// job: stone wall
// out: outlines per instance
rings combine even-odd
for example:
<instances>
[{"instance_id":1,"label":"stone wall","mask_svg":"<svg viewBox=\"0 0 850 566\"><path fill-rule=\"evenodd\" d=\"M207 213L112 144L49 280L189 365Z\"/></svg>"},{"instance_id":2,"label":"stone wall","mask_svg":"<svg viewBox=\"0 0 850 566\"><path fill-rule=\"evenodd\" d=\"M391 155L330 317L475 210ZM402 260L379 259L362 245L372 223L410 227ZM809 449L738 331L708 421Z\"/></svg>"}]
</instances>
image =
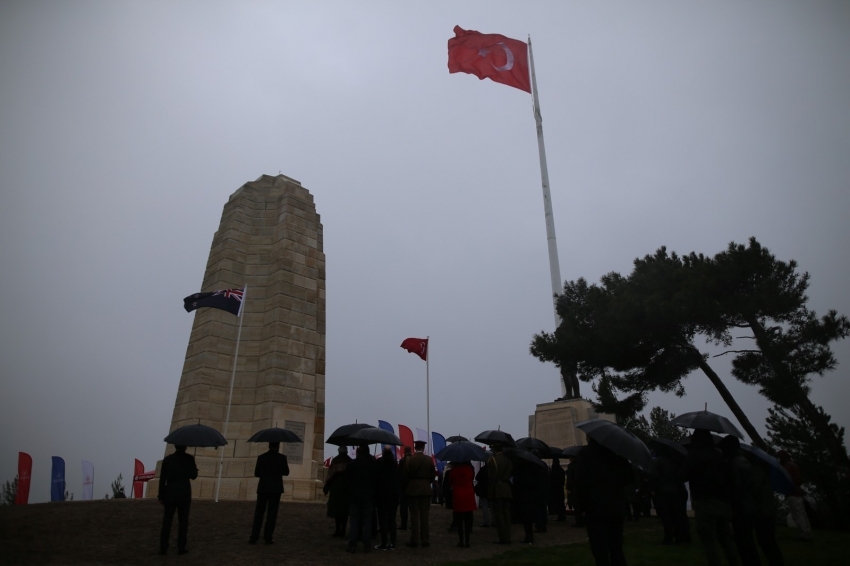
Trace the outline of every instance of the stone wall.
<instances>
[{"instance_id":1,"label":"stone wall","mask_svg":"<svg viewBox=\"0 0 850 566\"><path fill-rule=\"evenodd\" d=\"M225 205L218 232L214 236L201 290L205 292L247 285L240 342L229 422L225 433L225 422L239 318L224 311L204 307L196 311L178 390L170 430L200 421L223 432L230 444L217 450L197 448L196 455L200 478L193 482L193 497L214 498L220 452L224 453L219 499L255 499L257 480L253 475L256 458L268 445L245 442L256 431L273 426L291 429L302 436L304 444L283 444L280 451L288 455L291 473L285 480L284 499L311 500L322 499L319 471L323 461L325 396L325 263L322 228L311 194L296 181L282 175L264 176L239 188ZM151 480L147 496L156 497L158 479Z\"/></svg>"}]
</instances>

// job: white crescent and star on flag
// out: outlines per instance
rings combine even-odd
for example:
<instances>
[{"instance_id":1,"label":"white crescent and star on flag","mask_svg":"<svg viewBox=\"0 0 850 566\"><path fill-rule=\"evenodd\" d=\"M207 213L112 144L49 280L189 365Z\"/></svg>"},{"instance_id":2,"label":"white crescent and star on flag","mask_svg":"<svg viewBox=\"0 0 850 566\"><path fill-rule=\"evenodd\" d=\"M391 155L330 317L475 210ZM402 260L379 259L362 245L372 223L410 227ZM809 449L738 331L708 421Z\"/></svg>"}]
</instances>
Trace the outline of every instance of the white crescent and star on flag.
<instances>
[{"instance_id":1,"label":"white crescent and star on flag","mask_svg":"<svg viewBox=\"0 0 850 566\"><path fill-rule=\"evenodd\" d=\"M491 64L496 71L507 71L511 70L514 64L514 56L509 47L504 44L504 42L498 42L496 45L500 47L504 50L506 57L506 64L497 67L491 60ZM483 47L479 49L478 54L481 57L486 57L492 52L487 48Z\"/></svg>"}]
</instances>

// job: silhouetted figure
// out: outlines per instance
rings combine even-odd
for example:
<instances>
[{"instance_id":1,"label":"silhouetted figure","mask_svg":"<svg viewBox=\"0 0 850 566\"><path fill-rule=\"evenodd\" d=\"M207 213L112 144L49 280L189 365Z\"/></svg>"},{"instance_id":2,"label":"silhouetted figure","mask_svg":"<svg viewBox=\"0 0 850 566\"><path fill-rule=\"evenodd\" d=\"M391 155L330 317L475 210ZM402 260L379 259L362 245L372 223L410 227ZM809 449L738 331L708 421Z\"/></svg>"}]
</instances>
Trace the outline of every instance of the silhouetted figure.
<instances>
[{"instance_id":1,"label":"silhouetted figure","mask_svg":"<svg viewBox=\"0 0 850 566\"><path fill-rule=\"evenodd\" d=\"M575 522L572 526L576 528L585 528L586 526L584 510L580 506L575 495L575 459L573 456L570 461L565 472L566 478L567 500L567 506L574 511L575 518Z\"/></svg>"},{"instance_id":2,"label":"silhouetted figure","mask_svg":"<svg viewBox=\"0 0 850 566\"><path fill-rule=\"evenodd\" d=\"M804 540L812 540L813 537L809 520L805 509L804 494L801 488L802 483L802 475L800 469L793 460L788 452L784 450L780 450L777 455L780 462L789 474L795 486L792 492L787 495L785 499L789 507L792 518L800 533L800 537Z\"/></svg>"},{"instance_id":3,"label":"silhouetted figure","mask_svg":"<svg viewBox=\"0 0 850 566\"><path fill-rule=\"evenodd\" d=\"M254 475L259 478L257 490L257 497L251 534L249 540L250 544L256 544L259 537L264 515L266 515L264 534L264 542L268 545L273 544L273 537L280 500L284 490L282 477L290 474L286 456L279 453L279 442L270 442L268 451L258 456L255 468Z\"/></svg>"},{"instance_id":4,"label":"silhouetted figure","mask_svg":"<svg viewBox=\"0 0 850 566\"><path fill-rule=\"evenodd\" d=\"M335 519L335 530L332 536L341 538L345 538L346 527L350 510L350 488L347 473L347 466L353 461L347 454L347 448L340 446L338 450L338 455L332 459L322 491L329 496L327 504L327 516Z\"/></svg>"},{"instance_id":5,"label":"silhouetted figure","mask_svg":"<svg viewBox=\"0 0 850 566\"><path fill-rule=\"evenodd\" d=\"M623 550L623 535L625 504L624 490L627 484L633 480L633 474L629 463L592 439L588 437L588 444L576 458L573 464L575 468L574 494L578 506L586 511L586 524L590 546L597 566L627 566Z\"/></svg>"},{"instance_id":6,"label":"silhouetted figure","mask_svg":"<svg viewBox=\"0 0 850 566\"><path fill-rule=\"evenodd\" d=\"M160 554L166 554L169 545L170 531L175 511L178 516L178 554L184 554L188 553L187 544L188 520L192 495L190 480L196 479L198 475L198 470L193 456L186 453L186 446L175 446L175 452L165 457L162 462L159 482L158 499L164 507L164 514L160 540Z\"/></svg>"},{"instance_id":7,"label":"silhouetted figure","mask_svg":"<svg viewBox=\"0 0 850 566\"><path fill-rule=\"evenodd\" d=\"M390 550L395 548L397 536L396 516L399 502L400 478L398 466L392 449L388 447L383 450L381 458L378 463L378 485L376 493L376 503L379 527L381 535L381 544L375 547L381 550Z\"/></svg>"},{"instance_id":8,"label":"silhouetted figure","mask_svg":"<svg viewBox=\"0 0 850 566\"><path fill-rule=\"evenodd\" d=\"M489 481L487 468L484 464L479 470L475 477L475 484L474 491L478 498L478 504L482 517L482 521L479 526L484 528L488 528L492 526L489 501L487 495Z\"/></svg>"},{"instance_id":9,"label":"silhouetted figure","mask_svg":"<svg viewBox=\"0 0 850 566\"><path fill-rule=\"evenodd\" d=\"M497 530L498 540L493 542L501 544L511 544L511 502L513 497L510 480L513 473L513 465L504 453L502 445L494 444L491 448L495 455L487 461L488 487L488 493L487 497L491 508L491 515Z\"/></svg>"},{"instance_id":10,"label":"silhouetted figure","mask_svg":"<svg viewBox=\"0 0 850 566\"><path fill-rule=\"evenodd\" d=\"M754 529L757 542L767 560L768 566L785 566L781 550L776 540L775 530L776 522L776 501L770 479L770 464L752 455L749 459L752 469L752 486L755 505Z\"/></svg>"},{"instance_id":11,"label":"silhouetted figure","mask_svg":"<svg viewBox=\"0 0 850 566\"><path fill-rule=\"evenodd\" d=\"M732 519L732 529L733 539L743 566L760 566L761 562L755 542L754 535L756 508L756 503L753 491L752 465L743 455L738 438L730 435L722 439L718 445L728 466L731 495Z\"/></svg>"},{"instance_id":12,"label":"silhouetted figure","mask_svg":"<svg viewBox=\"0 0 850 566\"><path fill-rule=\"evenodd\" d=\"M451 480L451 476L453 467L451 463L450 463L445 466L442 476L442 480L439 482L441 494L440 502L444 505L446 510L453 510L453 484ZM450 531L457 531L458 527L454 513L452 516L452 520L447 530Z\"/></svg>"},{"instance_id":13,"label":"silhouetted figure","mask_svg":"<svg viewBox=\"0 0 850 566\"><path fill-rule=\"evenodd\" d=\"M549 504L548 511L550 515L557 515L557 521L561 522L566 520L565 491L566 479L566 475L565 471L562 467L558 458L553 458L552 465L549 474Z\"/></svg>"},{"instance_id":14,"label":"silhouetted figure","mask_svg":"<svg viewBox=\"0 0 850 566\"><path fill-rule=\"evenodd\" d=\"M347 473L350 484L350 519L351 523L347 551L352 553L356 551L358 536L360 536L364 546L364 552L368 553L371 549L371 541L372 519L378 476L378 465L375 458L370 454L368 446L358 446L355 459L347 467Z\"/></svg>"},{"instance_id":15,"label":"silhouetted figure","mask_svg":"<svg viewBox=\"0 0 850 566\"><path fill-rule=\"evenodd\" d=\"M710 566L720 566L719 544L730 566L738 566L740 563L731 534L732 511L730 502L731 492L726 465L721 454L714 446L711 434L706 430L696 429L692 435L690 446L681 471L680 480L689 482L692 505L695 515L697 532L700 538L707 561Z\"/></svg>"},{"instance_id":16,"label":"silhouetted figure","mask_svg":"<svg viewBox=\"0 0 850 566\"><path fill-rule=\"evenodd\" d=\"M679 466L670 458L662 453L655 458L656 474L653 481L656 509L664 530L664 537L662 544L668 545L672 544L691 543L691 538L689 524L686 510L687 506L688 493L683 482L679 478Z\"/></svg>"},{"instance_id":17,"label":"silhouetted figure","mask_svg":"<svg viewBox=\"0 0 850 566\"><path fill-rule=\"evenodd\" d=\"M462 463L452 463L451 472L448 480L452 493L452 499L453 521L457 526L459 541L457 547L470 547L470 539L473 523L473 513L476 508L475 497L473 482L475 474L474 469L469 462Z\"/></svg>"},{"instance_id":18,"label":"silhouetted figure","mask_svg":"<svg viewBox=\"0 0 850 566\"><path fill-rule=\"evenodd\" d=\"M513 499L519 519L524 529L524 537L520 544L533 544L534 540L533 524L537 514L537 508L540 499L538 495L540 491L539 475L535 465L524 460L518 460L514 467L513 478Z\"/></svg>"},{"instance_id":19,"label":"silhouetted figure","mask_svg":"<svg viewBox=\"0 0 850 566\"><path fill-rule=\"evenodd\" d=\"M407 481L404 476L403 471L406 463L412 454L411 446L405 446L403 450L403 456L399 462L400 487L399 502L399 513L400 525L398 530L408 530L408 525L409 509L406 491L407 487Z\"/></svg>"},{"instance_id":20,"label":"silhouetted figure","mask_svg":"<svg viewBox=\"0 0 850 566\"><path fill-rule=\"evenodd\" d=\"M406 461L403 474L407 482L406 492L411 516L411 528L410 539L406 546L416 547L421 543L424 548L430 545L429 520L432 491L431 485L435 474L435 469L431 458L424 454L425 441L414 441L415 453Z\"/></svg>"}]
</instances>

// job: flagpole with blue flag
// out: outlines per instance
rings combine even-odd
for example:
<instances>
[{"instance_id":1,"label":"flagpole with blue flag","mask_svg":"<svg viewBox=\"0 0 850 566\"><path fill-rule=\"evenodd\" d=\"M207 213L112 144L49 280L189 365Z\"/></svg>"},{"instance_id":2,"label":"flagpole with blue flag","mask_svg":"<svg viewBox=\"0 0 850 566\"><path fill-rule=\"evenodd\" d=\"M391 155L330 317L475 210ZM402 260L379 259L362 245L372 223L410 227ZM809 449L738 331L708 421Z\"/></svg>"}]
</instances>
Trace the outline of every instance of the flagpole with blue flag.
<instances>
[{"instance_id":1,"label":"flagpole with blue flag","mask_svg":"<svg viewBox=\"0 0 850 566\"><path fill-rule=\"evenodd\" d=\"M65 490L66 486L65 475L65 463L63 458L54 456L52 458L51 487L51 502L64 501L65 499Z\"/></svg>"},{"instance_id":2,"label":"flagpole with blue flag","mask_svg":"<svg viewBox=\"0 0 850 566\"><path fill-rule=\"evenodd\" d=\"M243 315L247 298L247 290L248 286L246 283L243 288L242 298L239 309L238 315L239 321L236 344L233 363L228 402L224 430L224 436L227 436L229 421L235 377L241 333L243 319ZM215 502L218 502L219 498L220 485L223 465L224 449L222 448L219 465L218 475L215 494Z\"/></svg>"}]
</instances>

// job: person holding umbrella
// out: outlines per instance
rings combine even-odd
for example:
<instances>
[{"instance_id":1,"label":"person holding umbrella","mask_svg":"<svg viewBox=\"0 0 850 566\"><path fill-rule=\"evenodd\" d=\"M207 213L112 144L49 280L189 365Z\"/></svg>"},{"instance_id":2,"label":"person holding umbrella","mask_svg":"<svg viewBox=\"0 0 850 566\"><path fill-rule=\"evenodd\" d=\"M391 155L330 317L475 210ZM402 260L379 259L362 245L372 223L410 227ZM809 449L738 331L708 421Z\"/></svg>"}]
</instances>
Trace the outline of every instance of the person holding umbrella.
<instances>
[{"instance_id":1,"label":"person holding umbrella","mask_svg":"<svg viewBox=\"0 0 850 566\"><path fill-rule=\"evenodd\" d=\"M509 458L504 454L502 443L496 442L490 445L494 455L487 461L488 489L487 498L491 508L491 515L497 529L498 539L494 542L498 544L511 544L511 501L513 497L511 488L510 479L513 474L513 465Z\"/></svg>"},{"instance_id":2,"label":"person holding umbrella","mask_svg":"<svg viewBox=\"0 0 850 566\"><path fill-rule=\"evenodd\" d=\"M355 460L348 465L346 473L349 477L350 485L350 529L348 545L346 551L352 553L356 552L357 541L359 535L364 545L364 552L369 553L371 549L372 518L378 478L378 465L376 460L369 452L368 446L364 444L357 447Z\"/></svg>"},{"instance_id":3,"label":"person holding umbrella","mask_svg":"<svg viewBox=\"0 0 850 566\"><path fill-rule=\"evenodd\" d=\"M160 555L166 555L169 544L170 531L175 511L177 512L179 525L177 543L179 556L188 553L187 544L188 519L192 495L190 480L196 479L198 475L198 470L193 456L186 453L186 445L175 445L175 451L163 459L161 468L158 494L157 498L164 509L164 514L160 540Z\"/></svg>"},{"instance_id":4,"label":"person holding umbrella","mask_svg":"<svg viewBox=\"0 0 850 566\"><path fill-rule=\"evenodd\" d=\"M381 550L395 550L397 534L396 515L399 502L400 480L398 466L392 448L385 445L381 457L378 463L378 484L376 494L376 503L379 527L381 534L381 544L374 548Z\"/></svg>"},{"instance_id":5,"label":"person holding umbrella","mask_svg":"<svg viewBox=\"0 0 850 566\"><path fill-rule=\"evenodd\" d=\"M328 495L327 510L327 516L335 519L335 530L332 536L344 538L349 514L349 481L345 471L352 460L347 453L347 447L341 445L338 449L338 455L332 459L323 488L324 494Z\"/></svg>"},{"instance_id":6,"label":"person holding umbrella","mask_svg":"<svg viewBox=\"0 0 850 566\"><path fill-rule=\"evenodd\" d=\"M470 462L452 462L451 468L452 472L448 477L447 481L452 493L453 522L457 527L459 541L457 547L470 547L470 535L472 530L473 516L476 507L473 483L475 472Z\"/></svg>"},{"instance_id":7,"label":"person holding umbrella","mask_svg":"<svg viewBox=\"0 0 850 566\"><path fill-rule=\"evenodd\" d=\"M280 442L269 442L269 450L258 456L255 468L254 475L259 478L257 489L257 496L251 534L249 540L249 544L256 544L259 537L264 515L266 515L266 520L264 532L264 541L267 546L273 544L273 537L280 500L284 490L282 476L288 476L290 472L286 456L279 453Z\"/></svg>"}]
</instances>

